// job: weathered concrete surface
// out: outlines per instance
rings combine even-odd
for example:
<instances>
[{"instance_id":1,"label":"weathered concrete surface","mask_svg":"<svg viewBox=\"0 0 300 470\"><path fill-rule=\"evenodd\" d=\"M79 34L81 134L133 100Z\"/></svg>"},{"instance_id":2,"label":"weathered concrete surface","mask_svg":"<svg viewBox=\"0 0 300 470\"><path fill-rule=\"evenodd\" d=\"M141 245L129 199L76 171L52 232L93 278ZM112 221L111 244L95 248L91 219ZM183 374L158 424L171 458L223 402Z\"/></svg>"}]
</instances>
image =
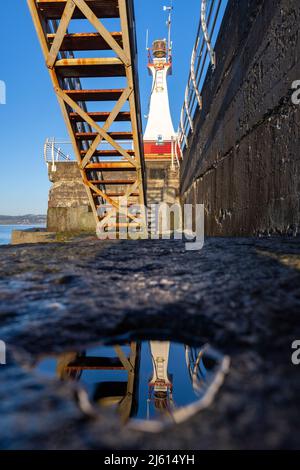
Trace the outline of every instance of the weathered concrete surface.
<instances>
[{"instance_id":1,"label":"weathered concrete surface","mask_svg":"<svg viewBox=\"0 0 300 470\"><path fill-rule=\"evenodd\" d=\"M147 204L149 209L148 218L148 226L160 233L163 231L163 216L157 217L156 209L152 206L163 203L168 205L169 207L177 205L181 214L180 188L180 173L178 165L172 167L172 161L161 160L152 160L146 160L147 174ZM171 215L170 223L170 227L172 230L181 229L180 222L180 218Z\"/></svg>"},{"instance_id":2,"label":"weathered concrete surface","mask_svg":"<svg viewBox=\"0 0 300 470\"><path fill-rule=\"evenodd\" d=\"M64 207L48 208L47 216L48 224L47 226L49 231L56 232L67 232L78 231L95 232L96 225L94 217L90 207L85 205L78 207Z\"/></svg>"},{"instance_id":3,"label":"weathered concrete surface","mask_svg":"<svg viewBox=\"0 0 300 470\"><path fill-rule=\"evenodd\" d=\"M83 181L78 166L76 162L57 162L54 168L49 164L49 178L52 183L49 194L48 210L47 215L47 229L52 232L95 232L96 227L96 223ZM96 172L95 179L116 180L132 180L132 172L128 171L105 171L105 175L100 172ZM112 193L116 192L122 195L129 189L127 184L120 185L108 184L106 188L107 193ZM130 195L129 202L135 204L139 203L139 198L135 195ZM177 177L178 192L179 192L179 177ZM113 199L118 200L117 195Z\"/></svg>"},{"instance_id":4,"label":"weathered concrete surface","mask_svg":"<svg viewBox=\"0 0 300 470\"><path fill-rule=\"evenodd\" d=\"M48 170L49 179L52 183L49 193L47 220L47 227L49 231L54 232L90 231L95 230L95 220L89 202L86 190L84 186L78 166L76 162L57 162L53 168L49 163Z\"/></svg>"},{"instance_id":5,"label":"weathered concrete surface","mask_svg":"<svg viewBox=\"0 0 300 470\"><path fill-rule=\"evenodd\" d=\"M180 203L179 192L180 187L179 168L177 164L172 169L172 165L170 161L146 160L147 174L147 201L149 208L151 204L157 204L164 202L171 204L176 202Z\"/></svg>"},{"instance_id":6,"label":"weathered concrete surface","mask_svg":"<svg viewBox=\"0 0 300 470\"><path fill-rule=\"evenodd\" d=\"M27 244L44 243L53 243L56 239L56 233L50 232L45 231L47 230L39 229L31 229L27 230L15 230L12 232L11 243L13 245Z\"/></svg>"},{"instance_id":7,"label":"weathered concrete surface","mask_svg":"<svg viewBox=\"0 0 300 470\"><path fill-rule=\"evenodd\" d=\"M105 242L87 239L77 243L15 247L0 247L0 312L1 338L11 347L23 348L33 359L45 354L81 349L108 336L131 332L134 337L150 330L161 331L161 338L202 343L207 341L231 357L231 370L214 404L207 410L181 425L172 427L161 435L147 435L136 432L131 434L121 429L115 417L102 411L93 419L84 418L72 400L73 392L68 384L47 381L24 370L10 358L7 366L0 368L0 448L64 449L69 448L153 449L254 448L300 448L299 425L300 368L291 364L291 342L300 338L300 239L207 239L204 249L199 252L186 252L182 243L173 241Z\"/></svg>"},{"instance_id":8,"label":"weathered concrete surface","mask_svg":"<svg viewBox=\"0 0 300 470\"><path fill-rule=\"evenodd\" d=\"M203 91L203 110L197 113L195 120L195 133L189 139L190 149L185 152L181 175L181 192L184 203L204 203L206 212L206 230L208 235L251 235L261 233L296 233L300 226L300 166L299 151L300 107L292 104L292 82L300 79L300 37L299 33L300 11L300 2L296 0L230 0L216 48L217 66L215 72L209 72Z\"/></svg>"},{"instance_id":9,"label":"weathered concrete surface","mask_svg":"<svg viewBox=\"0 0 300 470\"><path fill-rule=\"evenodd\" d=\"M49 179L52 184L49 194L49 207L77 207L85 205L89 205L87 194L84 186L78 166L76 162L71 161L69 162L56 162L55 166L48 164L48 173Z\"/></svg>"}]
</instances>

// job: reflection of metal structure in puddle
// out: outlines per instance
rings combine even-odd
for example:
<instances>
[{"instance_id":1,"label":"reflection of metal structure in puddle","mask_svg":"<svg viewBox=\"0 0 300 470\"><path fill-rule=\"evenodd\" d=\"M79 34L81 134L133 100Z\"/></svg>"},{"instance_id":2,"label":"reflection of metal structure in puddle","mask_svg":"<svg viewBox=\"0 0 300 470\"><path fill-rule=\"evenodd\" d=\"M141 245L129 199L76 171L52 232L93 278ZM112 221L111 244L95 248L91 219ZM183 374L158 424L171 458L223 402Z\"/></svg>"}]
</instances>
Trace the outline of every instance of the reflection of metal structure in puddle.
<instances>
[{"instance_id":1,"label":"reflection of metal structure in puddle","mask_svg":"<svg viewBox=\"0 0 300 470\"><path fill-rule=\"evenodd\" d=\"M84 353L80 354L76 353L69 353L61 355L57 364L57 375L62 380L72 380L79 381L84 371L123 371L127 373L126 381L102 381L97 383L92 397L93 402L105 407L116 406L122 422L125 424L131 416L135 414L136 410L136 388L139 364L139 355L140 345L134 341L130 345L129 355L126 354L121 346L115 344L114 349L116 353L116 357L100 357L88 356ZM92 407L88 394L83 390L79 390L77 396L79 404L82 410L86 412L92 412Z\"/></svg>"},{"instance_id":2,"label":"reflection of metal structure in puddle","mask_svg":"<svg viewBox=\"0 0 300 470\"><path fill-rule=\"evenodd\" d=\"M4 341L0 340L0 365L6 365L6 345Z\"/></svg>"},{"instance_id":3,"label":"reflection of metal structure in puddle","mask_svg":"<svg viewBox=\"0 0 300 470\"><path fill-rule=\"evenodd\" d=\"M208 370L205 365L203 360L206 349L207 351L207 346L203 347L202 349L192 348L185 346L185 352L186 362L191 382L195 393L199 398L207 388L207 378Z\"/></svg>"},{"instance_id":4,"label":"reflection of metal structure in puddle","mask_svg":"<svg viewBox=\"0 0 300 470\"><path fill-rule=\"evenodd\" d=\"M56 372L61 380L71 380L85 383L86 387L77 389L77 397L80 408L86 413L91 414L95 413L94 403L107 407L112 407L117 410L123 424L130 422L131 426L150 431L155 431L165 424L173 422L180 423L211 404L224 379L229 367L229 358L217 352L208 345L203 347L195 348L185 345L171 347L171 343L167 341L150 341L149 345L133 342L124 346L110 346L109 350L101 348L93 353L97 356L84 353L70 353L61 355L58 360ZM101 374L85 374L86 371L101 371ZM110 356L113 350L116 356ZM147 396L146 408L144 400ZM148 374L151 370L150 379ZM147 371L148 366L152 368Z\"/></svg>"},{"instance_id":5,"label":"reflection of metal structure in puddle","mask_svg":"<svg viewBox=\"0 0 300 470\"><path fill-rule=\"evenodd\" d=\"M200 406L201 400L205 404L211 402L215 394L223 379L224 372L226 372L229 365L228 358L223 358L223 356L216 351L212 349L207 345L201 348L193 348L184 344L186 365L194 393L198 400L197 406ZM173 375L169 373L168 369L170 350L170 342L150 341L150 347L153 369L153 375L149 382L149 396L147 402L147 419L150 420L150 405L153 404L156 411L160 411L160 414L168 417L175 421L184 415L184 410L188 413L194 405L180 408L176 406L173 396Z\"/></svg>"},{"instance_id":6,"label":"reflection of metal structure in puddle","mask_svg":"<svg viewBox=\"0 0 300 470\"><path fill-rule=\"evenodd\" d=\"M147 419L150 420L150 404L154 402L155 409L164 414L171 416L174 405L172 392L173 392L172 376L168 372L169 353L170 347L170 342L150 341L150 347L153 369L153 375L149 382L149 396L147 402Z\"/></svg>"}]
</instances>

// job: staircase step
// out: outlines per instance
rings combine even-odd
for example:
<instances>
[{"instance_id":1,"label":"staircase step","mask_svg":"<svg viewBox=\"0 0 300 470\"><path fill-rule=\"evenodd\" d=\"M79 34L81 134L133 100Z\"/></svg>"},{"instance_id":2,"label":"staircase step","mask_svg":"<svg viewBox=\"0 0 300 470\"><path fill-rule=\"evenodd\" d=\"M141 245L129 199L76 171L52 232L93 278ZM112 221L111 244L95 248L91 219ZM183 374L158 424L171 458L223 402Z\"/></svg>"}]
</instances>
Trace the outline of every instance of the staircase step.
<instances>
[{"instance_id":1,"label":"staircase step","mask_svg":"<svg viewBox=\"0 0 300 470\"><path fill-rule=\"evenodd\" d=\"M129 226L133 228L133 227L137 227L135 228L141 227L142 229L142 224L137 223L133 222L123 223L116 223L110 222L112 223L107 223L107 228L128 228Z\"/></svg>"},{"instance_id":2,"label":"staircase step","mask_svg":"<svg viewBox=\"0 0 300 470\"><path fill-rule=\"evenodd\" d=\"M134 207L138 205L136 202L130 202L125 206L128 208ZM96 204L96 208L98 209L102 208L100 209L106 209L104 205L102 204ZM111 208L111 206L109 206L108 205L107 210L110 210ZM106 217L106 215L105 215L101 218L102 217L98 217L101 219Z\"/></svg>"},{"instance_id":3,"label":"staircase step","mask_svg":"<svg viewBox=\"0 0 300 470\"><path fill-rule=\"evenodd\" d=\"M93 155L97 157L121 157L122 159L122 155L116 150L96 150ZM134 156L135 154L136 153L132 150L130 150L126 149L126 151L130 156ZM82 156L85 156L87 152L86 150L83 150L80 152Z\"/></svg>"},{"instance_id":4,"label":"staircase step","mask_svg":"<svg viewBox=\"0 0 300 470\"><path fill-rule=\"evenodd\" d=\"M117 140L132 140L133 136L132 132L110 132L109 134L112 139ZM76 133L75 135L77 140L82 141L93 141L98 135L98 133Z\"/></svg>"},{"instance_id":5,"label":"staircase step","mask_svg":"<svg viewBox=\"0 0 300 470\"><path fill-rule=\"evenodd\" d=\"M119 16L118 0L86 0L87 4L98 18L118 18ZM50 19L54 20L61 19L63 13L67 2L67 0L37 0L37 5L40 12L45 19ZM73 15L73 19L84 19L85 17L81 11L77 8L76 8Z\"/></svg>"},{"instance_id":6,"label":"staircase step","mask_svg":"<svg viewBox=\"0 0 300 470\"><path fill-rule=\"evenodd\" d=\"M135 180L118 179L119 180L89 180L90 183L97 185L133 185L135 182ZM109 195L108 193L107 195Z\"/></svg>"},{"instance_id":7,"label":"staircase step","mask_svg":"<svg viewBox=\"0 0 300 470\"><path fill-rule=\"evenodd\" d=\"M59 76L63 78L81 78L104 77L125 77L126 73L124 65L119 58L89 58L87 59L74 58L70 59L64 59L56 61L56 70Z\"/></svg>"},{"instance_id":8,"label":"staircase step","mask_svg":"<svg viewBox=\"0 0 300 470\"><path fill-rule=\"evenodd\" d=\"M102 101L117 101L120 97L124 91L124 89L92 89L88 90L65 90L65 93L72 99L76 102L81 101L85 102Z\"/></svg>"},{"instance_id":9,"label":"staircase step","mask_svg":"<svg viewBox=\"0 0 300 470\"><path fill-rule=\"evenodd\" d=\"M126 195L123 193L116 193L118 192L112 193L113 192L107 193L106 191L106 195L112 198L115 197L123 197ZM139 197L141 195L138 193L133 193L127 198L130 199L135 197ZM93 196L95 198L102 197L94 193Z\"/></svg>"},{"instance_id":10,"label":"staircase step","mask_svg":"<svg viewBox=\"0 0 300 470\"><path fill-rule=\"evenodd\" d=\"M95 121L96 122L106 122L106 121L109 117L111 113L109 112L92 112L88 113L89 117ZM120 112L116 118L115 121L130 121L131 117L130 112ZM78 114L73 112L69 114L70 118L73 122L84 122L84 119Z\"/></svg>"},{"instance_id":11,"label":"staircase step","mask_svg":"<svg viewBox=\"0 0 300 470\"><path fill-rule=\"evenodd\" d=\"M123 162L116 162L102 163L104 162L96 163L92 163L88 164L85 168L87 170L108 171L136 171L136 167L130 164L130 162L126 162L122 161Z\"/></svg>"},{"instance_id":12,"label":"staircase step","mask_svg":"<svg viewBox=\"0 0 300 470\"><path fill-rule=\"evenodd\" d=\"M75 360L69 363L67 367L68 369L85 370L123 370L125 369L121 362L118 358L100 357L80 357Z\"/></svg>"},{"instance_id":13,"label":"staircase step","mask_svg":"<svg viewBox=\"0 0 300 470\"><path fill-rule=\"evenodd\" d=\"M66 34L63 41L59 51L74 51L107 50L111 49L107 42L105 41L99 33L78 33L74 34ZM112 32L111 34L113 38L122 48L122 32ZM52 46L56 34L48 34L47 36L50 46Z\"/></svg>"}]
</instances>

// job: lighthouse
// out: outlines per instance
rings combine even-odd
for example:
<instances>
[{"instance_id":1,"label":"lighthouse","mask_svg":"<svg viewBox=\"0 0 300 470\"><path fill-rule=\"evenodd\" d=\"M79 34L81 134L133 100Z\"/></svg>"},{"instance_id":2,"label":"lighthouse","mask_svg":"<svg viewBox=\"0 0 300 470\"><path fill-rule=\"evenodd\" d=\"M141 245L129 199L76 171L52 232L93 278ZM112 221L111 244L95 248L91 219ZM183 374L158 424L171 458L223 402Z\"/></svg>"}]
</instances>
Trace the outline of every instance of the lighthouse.
<instances>
[{"instance_id":1,"label":"lighthouse","mask_svg":"<svg viewBox=\"0 0 300 470\"><path fill-rule=\"evenodd\" d=\"M175 156L176 135L171 116L167 81L172 72L172 62L171 49L168 50L167 40L155 40L152 47L149 51L149 57L148 70L152 77L152 84L148 120L144 136L144 146L146 159L172 159L174 162Z\"/></svg>"},{"instance_id":2,"label":"lighthouse","mask_svg":"<svg viewBox=\"0 0 300 470\"><path fill-rule=\"evenodd\" d=\"M144 151L147 169L148 197L148 203L156 203L164 202L172 204L179 201L179 174L180 152L170 110L170 99L168 89L168 80L171 75L173 70L171 31L173 6L163 8L168 12L168 19L167 23L168 31L168 39L158 39L154 41L151 48L147 48L148 54L148 71L152 79L151 88L149 91L149 102L148 119L144 135Z\"/></svg>"}]
</instances>

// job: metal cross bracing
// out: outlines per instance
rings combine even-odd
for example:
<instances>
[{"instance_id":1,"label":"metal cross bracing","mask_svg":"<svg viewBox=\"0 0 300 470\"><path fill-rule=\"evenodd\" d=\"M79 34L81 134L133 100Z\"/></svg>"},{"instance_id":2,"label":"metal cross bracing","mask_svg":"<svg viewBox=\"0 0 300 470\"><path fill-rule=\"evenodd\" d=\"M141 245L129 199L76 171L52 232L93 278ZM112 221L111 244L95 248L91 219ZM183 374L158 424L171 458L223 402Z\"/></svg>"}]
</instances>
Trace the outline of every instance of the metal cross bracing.
<instances>
[{"instance_id":1,"label":"metal cross bracing","mask_svg":"<svg viewBox=\"0 0 300 470\"><path fill-rule=\"evenodd\" d=\"M138 389L140 362L140 354L141 348L140 343L132 342L127 345L127 350L123 347L119 345L114 345L115 357L103 356L88 356L84 353L65 353L58 357L57 370L58 377L62 380L72 380L80 382L83 373L87 371L97 372L97 384L93 394L93 400L105 406L116 405L123 424L126 424L130 418L136 414L138 401ZM111 378L114 372L120 372L124 372L121 382L120 377L116 376L116 380L107 380L109 376L100 376L101 372L110 372ZM78 401L83 411L87 410L86 404L90 399L82 401L79 394Z\"/></svg>"},{"instance_id":2,"label":"metal cross bracing","mask_svg":"<svg viewBox=\"0 0 300 470\"><path fill-rule=\"evenodd\" d=\"M136 219L134 215L127 211L127 206L137 205L142 208L146 206L146 189L145 166L142 141L142 129L136 59L137 55L133 0L28 0L29 7L49 72L75 152L76 157L94 215L96 225L100 222L102 227L120 228ZM100 82L105 80L105 85L87 88L82 82L95 78ZM107 25L109 19L119 23L120 32L110 31ZM106 86L122 76L125 85L120 88ZM146 227L146 216L141 209L137 226ZM122 130L112 131L112 127L116 124L125 126ZM111 219L117 212L117 218Z\"/></svg>"}]
</instances>

